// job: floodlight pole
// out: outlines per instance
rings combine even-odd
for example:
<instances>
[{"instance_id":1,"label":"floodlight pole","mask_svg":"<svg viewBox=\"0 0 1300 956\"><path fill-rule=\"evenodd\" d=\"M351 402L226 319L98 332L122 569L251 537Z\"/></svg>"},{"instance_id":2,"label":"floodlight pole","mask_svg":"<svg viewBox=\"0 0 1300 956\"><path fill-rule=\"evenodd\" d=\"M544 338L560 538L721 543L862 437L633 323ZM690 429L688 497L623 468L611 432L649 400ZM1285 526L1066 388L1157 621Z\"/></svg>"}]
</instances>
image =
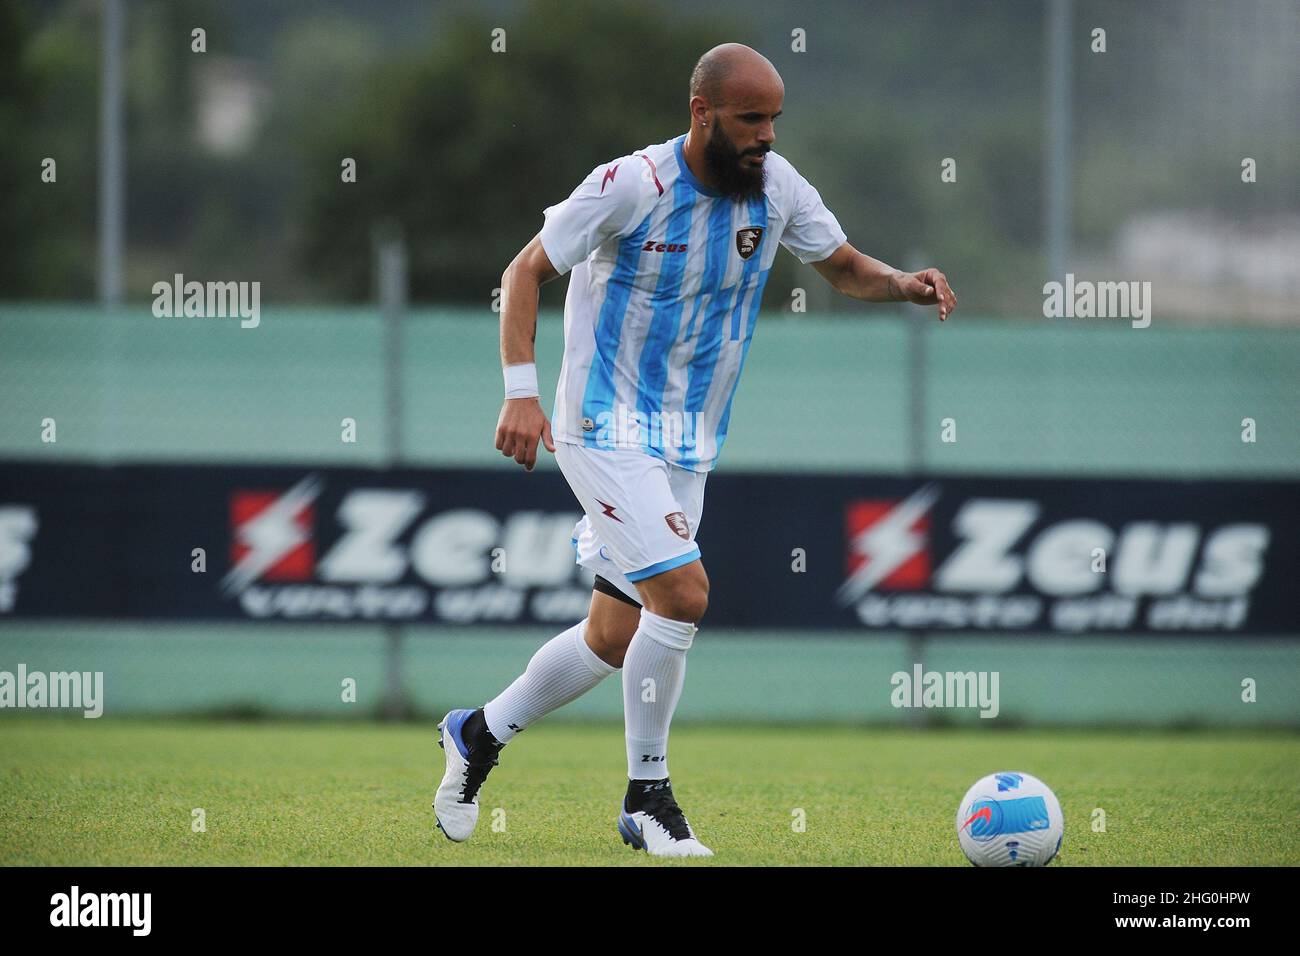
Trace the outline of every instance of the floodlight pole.
<instances>
[{"instance_id":1,"label":"floodlight pole","mask_svg":"<svg viewBox=\"0 0 1300 956\"><path fill-rule=\"evenodd\" d=\"M907 324L908 338L907 390L908 436L906 471L919 487L927 477L926 446L930 426L927 422L926 386L928 369L928 337L931 333L930 323L933 313L929 310L910 310L904 305L903 320ZM924 670L925 653L929 635L926 629L906 629L907 671L919 663ZM916 272L926 267L925 258L918 249L907 256L905 271ZM919 708L908 708L904 716L907 724L914 727L924 726L926 720L924 711Z\"/></svg>"},{"instance_id":2,"label":"floodlight pole","mask_svg":"<svg viewBox=\"0 0 1300 956\"><path fill-rule=\"evenodd\" d=\"M1045 24L1047 137L1045 155L1045 221L1048 279L1064 282L1068 266L1071 225L1072 131L1073 122L1071 89L1073 44L1070 33L1073 20L1073 0L1050 0Z\"/></svg>"},{"instance_id":3,"label":"floodlight pole","mask_svg":"<svg viewBox=\"0 0 1300 956\"><path fill-rule=\"evenodd\" d=\"M391 223L385 223L376 229L374 239L377 291L380 304L385 344L384 378L386 422L386 468L399 467L404 459L403 437L402 326L407 305L408 267L406 247L399 227ZM404 627L395 621L384 624L384 686L381 710L382 717L394 720L404 718L408 711L403 679L403 663Z\"/></svg>"},{"instance_id":4,"label":"floodlight pole","mask_svg":"<svg viewBox=\"0 0 1300 956\"><path fill-rule=\"evenodd\" d=\"M124 239L123 110L123 51L124 17L122 0L103 0L103 13L101 26L99 204L99 242L98 295L101 306L110 307L120 304L122 297L122 252Z\"/></svg>"}]
</instances>

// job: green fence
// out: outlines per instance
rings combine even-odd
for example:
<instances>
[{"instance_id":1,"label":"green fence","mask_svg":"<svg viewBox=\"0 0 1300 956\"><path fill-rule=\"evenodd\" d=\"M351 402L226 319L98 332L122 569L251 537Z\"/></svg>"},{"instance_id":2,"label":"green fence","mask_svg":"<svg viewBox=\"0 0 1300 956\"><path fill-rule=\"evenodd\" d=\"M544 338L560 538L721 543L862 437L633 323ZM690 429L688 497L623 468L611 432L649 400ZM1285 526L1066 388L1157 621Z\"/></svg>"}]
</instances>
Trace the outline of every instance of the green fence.
<instances>
[{"instance_id":1,"label":"green fence","mask_svg":"<svg viewBox=\"0 0 1300 956\"><path fill-rule=\"evenodd\" d=\"M1300 725L1300 650L1295 642L1271 639L1069 639L930 637L924 652L924 667L940 671L996 671L999 675L999 711L995 719L981 719L975 710L904 710L891 706L892 674L913 669L913 649L902 635L871 637L790 632L754 633L709 628L706 617L691 652L677 720L828 721L900 724L941 720L994 727L1021 724L1154 724L1194 726ZM384 636L380 628L228 625L50 624L4 625L0 632L0 669L12 670L20 660L31 670L103 671L105 714L204 714L372 717L379 713L384 686ZM552 633L531 628L506 632L485 628L408 628L403 653L403 689L414 716L438 717L453 707L480 705L513 680ZM617 674L557 714L554 719L620 719L624 705ZM1256 703L1243 703L1241 681L1256 680ZM343 702L343 679L356 680L356 703Z\"/></svg>"},{"instance_id":2,"label":"green fence","mask_svg":"<svg viewBox=\"0 0 1300 956\"><path fill-rule=\"evenodd\" d=\"M1295 412L1300 332L1217 328L1131 329L1125 324L988 321L962 316L941 327L924 314L864 309L861 319L762 316L737 399L721 468L732 470L909 471L1206 477L1293 477L1300 472L1300 429ZM156 319L145 304L108 314L85 307L0 306L0 460L137 461L381 464L389 454L385 332L379 312L266 308L257 329L241 329L236 319ZM927 669L999 671L1001 711L997 722L1300 725L1300 639L929 637L921 650L904 635L760 634L709 628L706 617L693 654L679 719L909 721L916 714L889 706L890 675L923 657ZM0 668L103 670L109 713L246 712L370 716L384 685L385 639L380 628L170 624L20 623L0 622ZM408 463L514 467L491 447L501 392L496 314L416 311L401 329L399 375L403 449ZM409 628L402 652L402 687L417 714L483 701L516 675L548 632L484 628ZM552 392L562 350L561 316L547 313L540 322L537 349L544 393ZM565 709L563 719L616 718L622 711L616 679ZM343 704L339 684L348 676L358 681L358 702ZM357 443L339 441L343 418L357 421ZM957 442L940 441L942 419L955 421ZM1257 702L1242 702L1242 680L1257 681ZM1254 419L1258 441L1242 442L1242 419ZM44 419L56 421L57 442L40 441Z\"/></svg>"},{"instance_id":3,"label":"green fence","mask_svg":"<svg viewBox=\"0 0 1300 956\"><path fill-rule=\"evenodd\" d=\"M1293 476L1300 472L1300 426L1296 418L1300 331L1223 328L1132 329L1125 321L994 321L961 315L941 327L928 312L864 308L860 319L762 316L749 354L721 466L733 470L851 470L899 473L916 457L932 470L1080 475ZM0 456L28 459L381 463L386 456L385 338L378 311L266 308L257 328L241 329L237 319L158 319L143 304L107 315L93 308L0 307ZM497 315L486 308L476 313L414 312L401 332L402 447L410 463L512 466L491 447L501 396ZM540 319L536 351L547 410L562 354L562 317L552 312ZM41 444L41 421L48 416L57 422L57 444ZM358 442L340 443L340 420L357 420ZM1258 442L1240 440L1244 418L1255 419ZM941 442L941 420L955 421L957 442Z\"/></svg>"}]
</instances>

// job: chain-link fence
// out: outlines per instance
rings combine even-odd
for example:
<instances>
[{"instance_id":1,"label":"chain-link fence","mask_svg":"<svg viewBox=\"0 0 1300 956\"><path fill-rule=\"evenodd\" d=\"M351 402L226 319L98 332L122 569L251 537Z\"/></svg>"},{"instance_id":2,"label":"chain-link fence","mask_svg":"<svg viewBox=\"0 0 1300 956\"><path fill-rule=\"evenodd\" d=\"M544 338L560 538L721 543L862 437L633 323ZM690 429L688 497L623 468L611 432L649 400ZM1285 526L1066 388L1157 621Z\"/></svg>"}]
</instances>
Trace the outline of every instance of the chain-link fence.
<instances>
[{"instance_id":1,"label":"chain-link fence","mask_svg":"<svg viewBox=\"0 0 1300 956\"><path fill-rule=\"evenodd\" d=\"M739 39L767 54L787 84L777 148L815 184L857 248L906 269L941 265L962 299L954 320L846 300L783 253L774 268L722 459L722 471L791 475L1184 480L1296 480L1300 466L1295 384L1300 367L1300 130L1291 118L1300 92L1300 5L1276 0L1129 3L1122 0L888 0L791 6L765 0L728 5L535 2L495 4L339 3L322 12L255 2L0 3L0 297L0 475L35 465L166 463L220 466L515 468L491 447L501 397L495 296L503 267L593 164L679 133L691 63L713 43ZM1008 675L1006 715L1033 722L1300 723L1300 648L1295 637L1105 636L718 630L694 652L685 718L901 720L881 690L896 667L986 665ZM488 693L513 677L545 634L526 627L302 626L17 620L0 615L0 660L107 670L126 710L338 713L319 695L340 669L363 676L365 714L404 700L421 713ZM154 313L155 288L186 282L260 283L258 321ZM552 395L563 347L557 282L544 290L537 348L543 395ZM0 606L14 602L9 571L27 559L25 512L7 511L0 526ZM1124 315L1078 316L1075 282L1098 297L1126 295ZM378 235L402 235L400 284L374 263ZM616 694L577 703L570 716L618 716ZM1256 706L1242 706L1245 680L1266 682ZM1277 539L1268 557L1295 553L1295 540ZM388 308L367 306L385 288Z\"/></svg>"},{"instance_id":2,"label":"chain-link fence","mask_svg":"<svg viewBox=\"0 0 1300 956\"><path fill-rule=\"evenodd\" d=\"M1300 334L1265 330L1132 329L1064 322L1054 327L973 319L933 325L928 316L884 316L858 321L775 317L761 321L736 407L721 471L933 477L956 474L1007 476L1294 479L1300 471L1300 435L1292 414ZM491 446L500 395L495 314L416 311L400 324L396 368L386 360L386 329L378 311L268 309L257 328L241 329L236 319L156 318L143 306L106 314L90 307L7 307L0 309L0 459L11 464L153 462L382 468L393 460L392 405L399 402L401 463L422 467L514 467ZM1004 719L1040 723L1295 723L1300 667L1296 640L1276 637L1047 636L751 632L724 626L701 645L691 679L706 689L683 706L683 718L897 720L882 691L890 675L914 662L965 669L984 663L1003 674ZM194 711L341 714L375 713L394 703L430 714L457 693L483 693L511 677L545 634L529 627L352 627L193 623L178 619L162 624L6 621L0 634L4 654L52 669L75 658L113 675L119 708L142 712ZM546 314L537 337L544 391L552 389L562 345L558 315ZM322 692L334 672L363 675L362 709L340 709ZM566 711L569 718L617 717L620 700L611 692ZM1267 679L1270 693L1258 708L1241 706L1241 679ZM1255 441L1243 441L1243 418L1256 422ZM343 439L350 420L356 441Z\"/></svg>"}]
</instances>

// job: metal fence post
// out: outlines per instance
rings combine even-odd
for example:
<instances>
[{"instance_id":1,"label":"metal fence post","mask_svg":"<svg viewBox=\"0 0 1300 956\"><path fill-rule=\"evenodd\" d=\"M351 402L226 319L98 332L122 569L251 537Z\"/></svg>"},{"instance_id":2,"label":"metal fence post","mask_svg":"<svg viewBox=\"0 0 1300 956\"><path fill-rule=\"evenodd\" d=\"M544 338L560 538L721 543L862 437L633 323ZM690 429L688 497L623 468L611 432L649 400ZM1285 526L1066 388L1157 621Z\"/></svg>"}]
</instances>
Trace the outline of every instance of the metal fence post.
<instances>
[{"instance_id":1,"label":"metal fence post","mask_svg":"<svg viewBox=\"0 0 1300 956\"><path fill-rule=\"evenodd\" d=\"M905 313L904 321L908 323L908 443L907 474L918 482L924 480L927 405L925 393L927 369L927 349L928 321L932 314L928 308L923 315ZM923 630L906 631L909 662L924 664L924 656L928 633ZM909 725L922 726L925 722L924 710L914 707L906 710L906 718ZM909 271L915 271L921 267L915 261L908 264Z\"/></svg>"},{"instance_id":2,"label":"metal fence post","mask_svg":"<svg viewBox=\"0 0 1300 956\"><path fill-rule=\"evenodd\" d=\"M122 250L124 233L123 118L123 49L124 21L122 0L103 0L101 32L99 172L99 218L98 229L99 249L98 292L101 305L111 307L119 304L122 297Z\"/></svg>"},{"instance_id":3,"label":"metal fence post","mask_svg":"<svg viewBox=\"0 0 1300 956\"><path fill-rule=\"evenodd\" d=\"M1044 177L1046 191L1045 214L1048 278L1063 282L1068 266L1071 219L1071 160L1073 116L1071 91L1072 69L1072 50L1070 32L1073 15L1073 0L1051 0L1045 24L1047 137Z\"/></svg>"},{"instance_id":4,"label":"metal fence post","mask_svg":"<svg viewBox=\"0 0 1300 956\"><path fill-rule=\"evenodd\" d=\"M377 286L385 342L384 359L384 390L386 423L385 466L390 469L399 467L404 459L403 435L404 411L402 356L403 319L407 306L407 251L400 228L393 223L385 223L375 230L374 240ZM409 709L403 682L403 650L405 630L401 623L387 622L384 626L384 687L380 710L384 719L397 720L406 717Z\"/></svg>"}]
</instances>

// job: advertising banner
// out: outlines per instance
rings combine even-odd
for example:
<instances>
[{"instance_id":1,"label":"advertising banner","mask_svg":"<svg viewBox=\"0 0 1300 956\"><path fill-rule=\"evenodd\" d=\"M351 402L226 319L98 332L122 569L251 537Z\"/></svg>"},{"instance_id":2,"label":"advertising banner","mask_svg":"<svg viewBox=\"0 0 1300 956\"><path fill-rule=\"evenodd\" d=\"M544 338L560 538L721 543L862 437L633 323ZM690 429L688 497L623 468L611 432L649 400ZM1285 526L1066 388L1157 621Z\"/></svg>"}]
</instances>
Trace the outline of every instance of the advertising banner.
<instances>
[{"instance_id":1,"label":"advertising banner","mask_svg":"<svg viewBox=\"0 0 1300 956\"><path fill-rule=\"evenodd\" d=\"M1300 483L967 477L729 474L710 474L697 538L710 582L709 627L1008 633L1294 634L1300 630L1295 589L1300 575ZM576 565L570 537L582 508L558 472L458 469L376 470L320 467L127 466L113 468L0 463L0 618L79 618L556 625L581 619L590 603L592 574Z\"/></svg>"}]
</instances>

